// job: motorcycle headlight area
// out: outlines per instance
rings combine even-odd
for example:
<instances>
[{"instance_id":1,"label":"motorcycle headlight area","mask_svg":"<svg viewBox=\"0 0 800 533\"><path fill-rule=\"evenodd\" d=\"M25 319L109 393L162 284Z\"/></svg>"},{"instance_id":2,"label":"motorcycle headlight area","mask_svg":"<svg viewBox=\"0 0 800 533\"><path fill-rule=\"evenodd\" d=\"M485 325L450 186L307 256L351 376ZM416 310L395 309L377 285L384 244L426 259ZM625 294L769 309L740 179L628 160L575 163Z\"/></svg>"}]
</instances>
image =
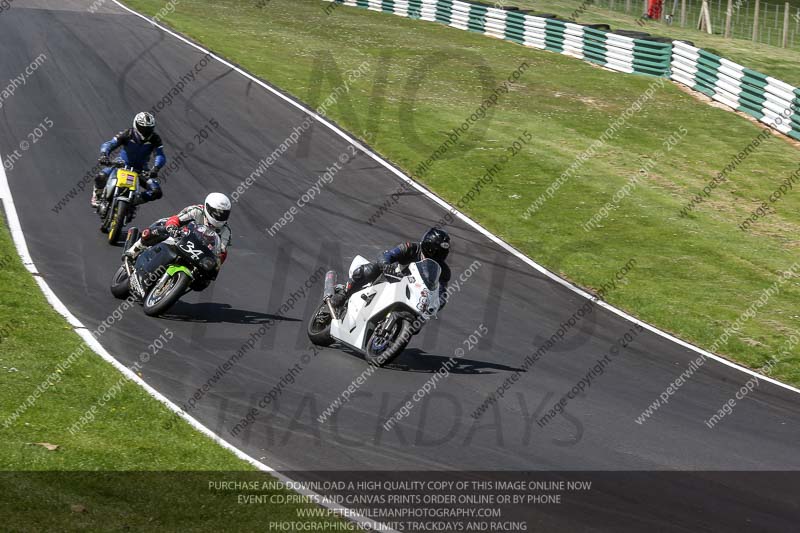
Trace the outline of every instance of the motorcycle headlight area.
<instances>
[{"instance_id":1,"label":"motorcycle headlight area","mask_svg":"<svg viewBox=\"0 0 800 533\"><path fill-rule=\"evenodd\" d=\"M200 265L201 269L207 272L214 272L217 268L217 261L212 258L207 256L200 261Z\"/></svg>"}]
</instances>

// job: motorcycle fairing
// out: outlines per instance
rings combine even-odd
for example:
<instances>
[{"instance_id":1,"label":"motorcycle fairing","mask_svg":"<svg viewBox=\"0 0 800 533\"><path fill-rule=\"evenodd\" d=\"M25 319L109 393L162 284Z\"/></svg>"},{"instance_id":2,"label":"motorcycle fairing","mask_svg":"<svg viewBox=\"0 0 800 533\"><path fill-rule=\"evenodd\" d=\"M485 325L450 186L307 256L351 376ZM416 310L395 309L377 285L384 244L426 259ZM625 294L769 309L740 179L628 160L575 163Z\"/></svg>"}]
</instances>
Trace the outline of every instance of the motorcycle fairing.
<instances>
[{"instance_id":1,"label":"motorcycle fairing","mask_svg":"<svg viewBox=\"0 0 800 533\"><path fill-rule=\"evenodd\" d=\"M138 184L138 176L139 176L137 172L124 169L117 169L116 174L116 187L125 188L136 191Z\"/></svg>"},{"instance_id":2,"label":"motorcycle fairing","mask_svg":"<svg viewBox=\"0 0 800 533\"><path fill-rule=\"evenodd\" d=\"M138 257L135 264L135 270L140 274L140 278L144 285L145 293L161 276L151 275L156 273L159 269L163 270L175 262L178 256L171 246L161 243L144 250Z\"/></svg>"},{"instance_id":3,"label":"motorcycle fairing","mask_svg":"<svg viewBox=\"0 0 800 533\"><path fill-rule=\"evenodd\" d=\"M167 269L167 273L169 276L173 276L179 272L184 272L188 277L193 277L190 270L186 266L182 265L178 265L172 264Z\"/></svg>"},{"instance_id":4,"label":"motorcycle fairing","mask_svg":"<svg viewBox=\"0 0 800 533\"><path fill-rule=\"evenodd\" d=\"M424 321L432 317L440 306L438 291L430 291L421 280L420 272L415 263L408 266L411 276L406 276L396 282L379 282L354 293L349 299L344 316L331 322L331 335L338 340L360 351L365 351L367 342L379 322L392 313L408 316L420 317Z\"/></svg>"}]
</instances>

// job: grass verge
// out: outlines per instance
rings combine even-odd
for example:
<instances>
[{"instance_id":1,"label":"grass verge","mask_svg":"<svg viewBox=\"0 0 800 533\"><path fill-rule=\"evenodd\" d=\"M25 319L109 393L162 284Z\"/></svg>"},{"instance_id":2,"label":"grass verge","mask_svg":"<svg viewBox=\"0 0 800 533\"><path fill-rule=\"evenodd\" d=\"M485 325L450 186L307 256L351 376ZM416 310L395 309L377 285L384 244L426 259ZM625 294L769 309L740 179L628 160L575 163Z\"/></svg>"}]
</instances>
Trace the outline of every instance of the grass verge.
<instances>
[{"instance_id":1,"label":"grass verge","mask_svg":"<svg viewBox=\"0 0 800 533\"><path fill-rule=\"evenodd\" d=\"M0 223L0 350L0 513L3 531L195 531L228 530L235 523L237 531L263 531L267 522L297 521L297 510L310 504L237 505L238 496L248 491L225 491L209 482L248 480L268 483L266 490L252 492L261 495L289 495L289 491L273 486L274 479L254 468L191 427L187 422L175 421L172 413L133 382L125 381L111 400L96 411L94 420L73 434L67 429L119 383L122 374L89 349L47 302L28 271L21 265L3 219ZM58 364L74 353L80 354L16 421L8 418L50 375ZM338 519L301 519L319 523L319 531L338 531ZM168 421L173 421L169 430L163 428Z\"/></svg>"}]
</instances>

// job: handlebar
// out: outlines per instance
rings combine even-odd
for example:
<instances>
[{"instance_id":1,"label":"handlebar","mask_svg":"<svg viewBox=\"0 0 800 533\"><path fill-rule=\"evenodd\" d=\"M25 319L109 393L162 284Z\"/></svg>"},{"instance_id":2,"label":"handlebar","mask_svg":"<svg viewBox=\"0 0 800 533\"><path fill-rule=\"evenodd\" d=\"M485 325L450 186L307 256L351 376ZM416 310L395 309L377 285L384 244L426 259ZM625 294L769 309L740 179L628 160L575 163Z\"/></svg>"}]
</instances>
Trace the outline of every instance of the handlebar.
<instances>
[{"instance_id":1,"label":"handlebar","mask_svg":"<svg viewBox=\"0 0 800 533\"><path fill-rule=\"evenodd\" d=\"M125 162L120 158L112 160L107 156L103 155L98 158L98 163L107 166L115 167L119 168L125 166Z\"/></svg>"},{"instance_id":2,"label":"handlebar","mask_svg":"<svg viewBox=\"0 0 800 533\"><path fill-rule=\"evenodd\" d=\"M125 162L120 158L114 159L116 160L112 160L107 156L103 155L98 159L98 163L102 165L107 167L118 168L123 168L127 166ZM152 178L157 177L158 173L151 169L146 171L139 171L139 174L144 178Z\"/></svg>"},{"instance_id":3,"label":"handlebar","mask_svg":"<svg viewBox=\"0 0 800 533\"><path fill-rule=\"evenodd\" d=\"M395 263L381 263L380 266L381 272L385 278L392 278L392 281L397 281L401 280L404 276L403 272L398 272L399 264Z\"/></svg>"}]
</instances>

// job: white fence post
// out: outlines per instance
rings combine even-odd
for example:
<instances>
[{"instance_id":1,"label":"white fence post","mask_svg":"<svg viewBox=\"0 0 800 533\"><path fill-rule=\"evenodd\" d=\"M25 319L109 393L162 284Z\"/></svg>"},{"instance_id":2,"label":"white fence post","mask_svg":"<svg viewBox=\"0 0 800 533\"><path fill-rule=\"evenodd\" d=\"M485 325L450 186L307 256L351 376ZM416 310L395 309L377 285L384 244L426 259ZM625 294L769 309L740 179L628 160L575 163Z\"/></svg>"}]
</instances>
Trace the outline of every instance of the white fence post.
<instances>
[{"instance_id":1,"label":"white fence post","mask_svg":"<svg viewBox=\"0 0 800 533\"><path fill-rule=\"evenodd\" d=\"M731 38L731 25L733 10L733 0L728 0L726 12L725 26L724 35L725 38Z\"/></svg>"},{"instance_id":2,"label":"white fence post","mask_svg":"<svg viewBox=\"0 0 800 533\"><path fill-rule=\"evenodd\" d=\"M755 0L755 6L752 37L753 42L757 42L758 38L759 12L760 14L760 0Z\"/></svg>"},{"instance_id":3,"label":"white fence post","mask_svg":"<svg viewBox=\"0 0 800 533\"><path fill-rule=\"evenodd\" d=\"M785 6L784 21L783 28L782 47L787 48L788 39L789 21L790 4L786 1Z\"/></svg>"}]
</instances>

